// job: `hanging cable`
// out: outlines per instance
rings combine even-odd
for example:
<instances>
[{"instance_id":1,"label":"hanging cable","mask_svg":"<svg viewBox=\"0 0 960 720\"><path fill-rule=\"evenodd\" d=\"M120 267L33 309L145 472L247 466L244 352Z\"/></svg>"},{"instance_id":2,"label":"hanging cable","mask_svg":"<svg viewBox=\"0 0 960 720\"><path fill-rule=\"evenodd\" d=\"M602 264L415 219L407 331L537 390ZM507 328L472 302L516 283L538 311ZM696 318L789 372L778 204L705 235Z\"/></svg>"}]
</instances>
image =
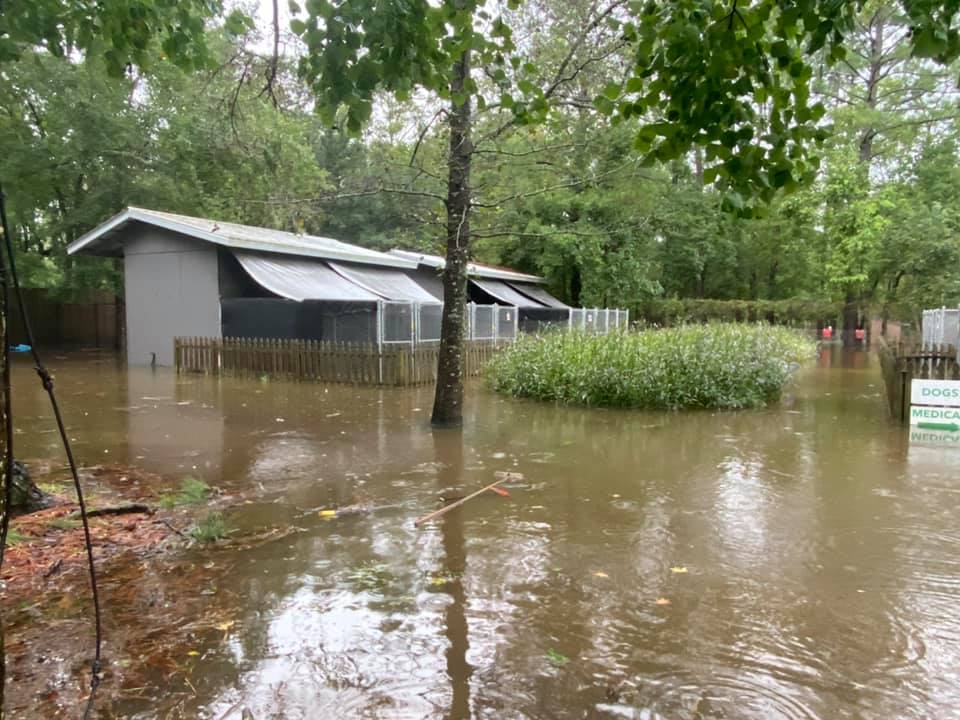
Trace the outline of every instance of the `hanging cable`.
<instances>
[{"instance_id":1,"label":"hanging cable","mask_svg":"<svg viewBox=\"0 0 960 720\"><path fill-rule=\"evenodd\" d=\"M83 716L84 720L88 720L92 715L96 693L100 682L102 635L101 611L89 524L84 497L73 452L55 393L53 378L43 363L38 351L17 275L13 244L6 213L5 196L0 185L0 224L2 228L7 258L6 268L0 263L0 270L6 270L4 278L4 311L9 308L9 287L11 283L20 311L21 319L34 364L34 368L49 398L71 473L77 498L84 535L95 620L95 647L89 695ZM5 390L4 412L6 412L7 466L7 482L4 491L7 503L0 532L5 547L10 511L11 489L13 466L13 435L12 418L10 414L9 345L6 331L3 338L5 359L3 382ZM0 567L2 567L3 552L0 548Z\"/></svg>"}]
</instances>

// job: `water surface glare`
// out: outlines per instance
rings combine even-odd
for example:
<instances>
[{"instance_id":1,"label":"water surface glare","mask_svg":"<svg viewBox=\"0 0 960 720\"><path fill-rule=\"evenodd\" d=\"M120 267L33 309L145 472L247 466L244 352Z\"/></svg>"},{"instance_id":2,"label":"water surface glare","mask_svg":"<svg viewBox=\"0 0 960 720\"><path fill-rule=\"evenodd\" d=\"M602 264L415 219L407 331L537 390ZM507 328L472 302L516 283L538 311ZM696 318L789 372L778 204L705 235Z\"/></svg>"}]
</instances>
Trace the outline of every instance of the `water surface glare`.
<instances>
[{"instance_id":1,"label":"water surface glare","mask_svg":"<svg viewBox=\"0 0 960 720\"><path fill-rule=\"evenodd\" d=\"M408 391L180 376L165 371L121 370L110 358L74 355L51 362L81 463L130 463L172 479L193 475L242 500L226 512L231 525L245 532L296 525L303 531L250 549L191 550L146 569L109 572L104 579L109 658L131 651L110 645L110 634L128 622L150 628L149 613L182 614L183 634L167 637L172 662L155 663L142 654L124 660L144 665L135 687L112 695L106 683L103 717L237 719L245 706L258 718L561 718L714 719L960 718L960 528L956 520L960 450L910 445L906 432L886 422L879 372L871 357L828 349L776 408L745 412L647 413L566 408L502 399L472 386L463 433L429 430L430 389ZM27 459L59 456L48 412L28 366L15 367L18 454ZM413 518L492 481L497 469L523 473L506 498L489 494L419 530ZM383 509L333 520L318 517L317 509L360 502ZM123 589L131 580L150 587L157 602L146 608ZM178 575L182 568L204 568L202 583L186 587ZM216 629L188 630L208 615L217 619ZM160 643L145 632L144 649Z\"/></svg>"}]
</instances>

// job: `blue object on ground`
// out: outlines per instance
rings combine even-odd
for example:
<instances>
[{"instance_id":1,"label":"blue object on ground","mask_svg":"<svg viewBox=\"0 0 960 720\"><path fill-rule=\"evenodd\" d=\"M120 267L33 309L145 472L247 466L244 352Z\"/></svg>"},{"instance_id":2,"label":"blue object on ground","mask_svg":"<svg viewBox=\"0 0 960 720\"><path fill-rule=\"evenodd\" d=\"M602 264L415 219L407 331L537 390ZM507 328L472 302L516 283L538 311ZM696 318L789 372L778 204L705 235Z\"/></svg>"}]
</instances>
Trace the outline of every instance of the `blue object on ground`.
<instances>
[{"instance_id":1,"label":"blue object on ground","mask_svg":"<svg viewBox=\"0 0 960 720\"><path fill-rule=\"evenodd\" d=\"M10 351L15 352L21 352L23 353L28 352L32 349L30 345L23 344L14 345L10 346Z\"/></svg>"}]
</instances>

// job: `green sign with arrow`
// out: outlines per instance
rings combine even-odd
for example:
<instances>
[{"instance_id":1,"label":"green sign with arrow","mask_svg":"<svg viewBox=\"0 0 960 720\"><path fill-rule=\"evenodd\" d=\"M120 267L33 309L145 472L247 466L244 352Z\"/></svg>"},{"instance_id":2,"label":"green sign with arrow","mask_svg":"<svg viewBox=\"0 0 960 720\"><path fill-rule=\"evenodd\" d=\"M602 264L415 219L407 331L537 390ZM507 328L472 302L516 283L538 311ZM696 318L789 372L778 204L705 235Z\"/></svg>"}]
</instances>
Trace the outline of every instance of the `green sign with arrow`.
<instances>
[{"instance_id":1,"label":"green sign with arrow","mask_svg":"<svg viewBox=\"0 0 960 720\"><path fill-rule=\"evenodd\" d=\"M960 424L952 423L922 422L918 422L916 426L920 429L945 431L956 432L960 431Z\"/></svg>"}]
</instances>

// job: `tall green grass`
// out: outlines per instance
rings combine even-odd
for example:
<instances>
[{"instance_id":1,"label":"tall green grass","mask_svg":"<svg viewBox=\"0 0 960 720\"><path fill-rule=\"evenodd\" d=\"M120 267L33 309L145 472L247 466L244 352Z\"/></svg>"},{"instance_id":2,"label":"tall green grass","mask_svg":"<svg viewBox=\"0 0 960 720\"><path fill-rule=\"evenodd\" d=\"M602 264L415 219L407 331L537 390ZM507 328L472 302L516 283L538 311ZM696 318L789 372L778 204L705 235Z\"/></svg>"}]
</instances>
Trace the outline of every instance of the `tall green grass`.
<instances>
[{"instance_id":1,"label":"tall green grass","mask_svg":"<svg viewBox=\"0 0 960 720\"><path fill-rule=\"evenodd\" d=\"M778 326L728 323L685 326L667 329L594 335L575 333L553 333L541 336L525 336L499 354L488 367L488 381L494 390L517 397L591 406L663 409L692 408L754 408L777 400L796 366L813 357L814 344L795 332Z\"/></svg>"}]
</instances>

